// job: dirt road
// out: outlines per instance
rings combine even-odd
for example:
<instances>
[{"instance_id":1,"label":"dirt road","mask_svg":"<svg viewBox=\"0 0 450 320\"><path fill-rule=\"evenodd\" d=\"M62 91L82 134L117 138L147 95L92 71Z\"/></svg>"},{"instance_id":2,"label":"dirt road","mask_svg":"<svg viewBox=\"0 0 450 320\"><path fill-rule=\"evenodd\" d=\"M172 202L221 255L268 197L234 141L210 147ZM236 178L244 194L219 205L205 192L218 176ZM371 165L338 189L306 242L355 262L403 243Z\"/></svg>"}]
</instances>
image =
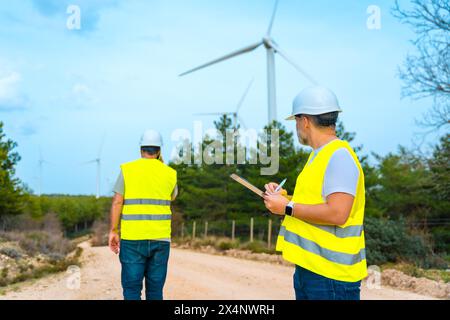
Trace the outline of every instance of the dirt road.
<instances>
[{"instance_id":1,"label":"dirt road","mask_svg":"<svg viewBox=\"0 0 450 320\"><path fill-rule=\"evenodd\" d=\"M172 248L165 291L165 299L295 299L292 287L292 277L293 269L290 267L273 264L200 253L187 250ZM120 283L120 264L117 257L106 247L90 247L85 244L82 259L83 263L80 272L80 289L68 289L75 283L67 280L74 276L69 273L55 274L33 282L28 282L21 284L13 290L7 290L5 295L0 295L0 299L122 299L122 295ZM362 287L362 299L431 299L433 298L404 291L395 290L390 288L374 289L370 290Z\"/></svg>"}]
</instances>

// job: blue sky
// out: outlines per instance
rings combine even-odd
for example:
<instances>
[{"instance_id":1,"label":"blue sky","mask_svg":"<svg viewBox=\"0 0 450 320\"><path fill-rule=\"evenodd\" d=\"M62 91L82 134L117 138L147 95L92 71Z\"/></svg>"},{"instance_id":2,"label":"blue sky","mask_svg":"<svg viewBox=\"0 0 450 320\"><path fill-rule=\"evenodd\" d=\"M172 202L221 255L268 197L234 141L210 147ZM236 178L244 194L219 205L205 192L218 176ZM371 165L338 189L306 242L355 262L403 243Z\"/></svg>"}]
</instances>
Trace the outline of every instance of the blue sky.
<instances>
[{"instance_id":1,"label":"blue sky","mask_svg":"<svg viewBox=\"0 0 450 320\"><path fill-rule=\"evenodd\" d=\"M44 166L43 193L91 194L95 192L95 165L79 166L80 162L95 158L104 135L101 191L108 195L121 163L138 157L138 139L145 128L154 128L161 131L166 143L164 154L167 159L173 146L169 136L177 128L193 130L193 120L203 120L205 128L212 126L213 118L192 116L198 112L232 111L251 78L256 79L240 112L248 127L261 129L267 120L266 62L263 48L181 78L176 75L190 68L260 40L266 31L273 6L273 0L167 0L163 1L121 0L23 0L21 1L0 1L0 120L4 122L7 136L18 142L21 158L16 175L36 191L38 184L39 147L46 161L53 162ZM281 0L271 35L283 49L322 84L334 90L344 111L342 117L347 129L357 133L357 143L363 143L365 151L383 154L397 150L398 144L412 146L415 133L420 132L414 121L420 118L430 104L429 100L411 101L400 97L401 82L397 75L397 68L414 48L410 42L414 35L409 28L392 17L390 11L393 2L384 0L306 1ZM290 114L292 98L309 83L293 68L277 55L276 66L278 121ZM68 4L80 5L81 13L81 30L69 30L66 26ZM381 30L369 30L366 26L368 5L378 5L381 10ZM283 122L289 129L294 130L294 122Z\"/></svg>"}]
</instances>

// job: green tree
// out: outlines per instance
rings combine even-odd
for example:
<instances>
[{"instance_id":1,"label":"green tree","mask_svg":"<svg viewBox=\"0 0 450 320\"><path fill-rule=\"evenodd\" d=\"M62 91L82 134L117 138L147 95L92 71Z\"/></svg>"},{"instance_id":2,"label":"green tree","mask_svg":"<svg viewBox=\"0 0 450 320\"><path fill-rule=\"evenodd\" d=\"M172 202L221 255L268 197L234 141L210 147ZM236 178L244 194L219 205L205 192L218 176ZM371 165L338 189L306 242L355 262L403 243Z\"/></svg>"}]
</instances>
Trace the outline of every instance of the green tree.
<instances>
[{"instance_id":1,"label":"green tree","mask_svg":"<svg viewBox=\"0 0 450 320\"><path fill-rule=\"evenodd\" d=\"M392 217L407 216L411 218L426 218L431 213L431 200L429 196L429 190L433 187L433 182L425 164L420 157L403 147L399 147L399 150L397 154L390 153L384 157L376 156L379 162L378 173L378 185L376 191L371 194L377 204L379 209L385 214Z\"/></svg>"},{"instance_id":2,"label":"green tree","mask_svg":"<svg viewBox=\"0 0 450 320\"><path fill-rule=\"evenodd\" d=\"M440 139L440 143L435 146L432 157L428 160L428 164L431 176L430 178L433 182L432 186L430 190L430 195L432 199L435 215L442 218L447 217L450 212L450 134L447 134Z\"/></svg>"},{"instance_id":3,"label":"green tree","mask_svg":"<svg viewBox=\"0 0 450 320\"><path fill-rule=\"evenodd\" d=\"M450 133L441 138L440 143L434 149L433 155L428 161L431 178L433 182L429 195L432 203L433 211L434 224L431 231L433 238L436 251L450 253L450 219L449 215L450 209Z\"/></svg>"},{"instance_id":4,"label":"green tree","mask_svg":"<svg viewBox=\"0 0 450 320\"><path fill-rule=\"evenodd\" d=\"M15 175L15 166L20 161L20 157L18 153L13 150L17 147L17 143L7 138L3 131L3 122L0 122L0 199L1 197L0 206L0 216L21 214L25 208L25 201L26 195L24 187L20 180Z\"/></svg>"}]
</instances>

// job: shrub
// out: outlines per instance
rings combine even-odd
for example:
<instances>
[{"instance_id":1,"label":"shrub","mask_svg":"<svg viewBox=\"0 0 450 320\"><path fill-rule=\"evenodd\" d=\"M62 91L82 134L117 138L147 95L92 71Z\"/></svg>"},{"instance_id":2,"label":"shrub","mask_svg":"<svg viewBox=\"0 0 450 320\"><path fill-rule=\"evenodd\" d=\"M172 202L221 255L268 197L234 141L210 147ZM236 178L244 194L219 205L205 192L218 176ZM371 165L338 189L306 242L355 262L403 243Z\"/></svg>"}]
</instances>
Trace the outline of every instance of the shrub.
<instances>
[{"instance_id":1,"label":"shrub","mask_svg":"<svg viewBox=\"0 0 450 320\"><path fill-rule=\"evenodd\" d=\"M239 241L237 240L233 240L225 238L223 238L217 242L217 249L224 251L231 249L238 248L239 246Z\"/></svg>"},{"instance_id":2,"label":"shrub","mask_svg":"<svg viewBox=\"0 0 450 320\"><path fill-rule=\"evenodd\" d=\"M450 253L450 227L448 226L439 226L441 227L436 227L431 230L435 250L442 253Z\"/></svg>"},{"instance_id":3,"label":"shrub","mask_svg":"<svg viewBox=\"0 0 450 320\"><path fill-rule=\"evenodd\" d=\"M374 264L379 265L391 262L408 262L420 267L427 268L433 267L436 268L445 268L446 264L442 259L435 255L432 249L431 243L425 234L415 233L411 232L407 227L405 221L401 219L395 221L387 219L366 217L365 222L365 230L367 257L368 264Z\"/></svg>"},{"instance_id":4,"label":"shrub","mask_svg":"<svg viewBox=\"0 0 450 320\"><path fill-rule=\"evenodd\" d=\"M1 233L1 236L9 241L17 241L21 249L31 256L41 253L47 255L60 256L64 256L74 249L74 245L60 234L56 233L50 233L43 231L35 230L37 231L23 232L5 232Z\"/></svg>"},{"instance_id":5,"label":"shrub","mask_svg":"<svg viewBox=\"0 0 450 320\"><path fill-rule=\"evenodd\" d=\"M267 243L266 243L262 241L254 241L252 242L247 242L240 246L240 249L249 250L255 253L274 253L274 250L268 249L267 247Z\"/></svg>"},{"instance_id":6,"label":"shrub","mask_svg":"<svg viewBox=\"0 0 450 320\"><path fill-rule=\"evenodd\" d=\"M8 247L4 247L6 248L0 248L0 254L3 254L11 258L15 259L19 259L23 256L22 255L17 249Z\"/></svg>"}]
</instances>

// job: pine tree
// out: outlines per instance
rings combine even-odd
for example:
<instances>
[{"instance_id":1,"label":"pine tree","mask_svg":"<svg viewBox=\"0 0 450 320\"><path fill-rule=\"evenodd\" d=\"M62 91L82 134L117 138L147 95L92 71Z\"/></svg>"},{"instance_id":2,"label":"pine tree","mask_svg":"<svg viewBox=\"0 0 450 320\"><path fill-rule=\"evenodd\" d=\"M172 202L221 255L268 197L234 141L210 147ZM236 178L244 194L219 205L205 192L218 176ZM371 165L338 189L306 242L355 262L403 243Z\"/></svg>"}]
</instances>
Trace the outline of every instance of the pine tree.
<instances>
[{"instance_id":1,"label":"pine tree","mask_svg":"<svg viewBox=\"0 0 450 320\"><path fill-rule=\"evenodd\" d=\"M15 177L15 167L19 160L20 162L20 157L18 153L12 151L17 147L17 143L7 138L3 131L3 122L0 122L0 200L0 217L8 215L13 215L23 213L25 202L25 191L24 187L19 179Z\"/></svg>"}]
</instances>

